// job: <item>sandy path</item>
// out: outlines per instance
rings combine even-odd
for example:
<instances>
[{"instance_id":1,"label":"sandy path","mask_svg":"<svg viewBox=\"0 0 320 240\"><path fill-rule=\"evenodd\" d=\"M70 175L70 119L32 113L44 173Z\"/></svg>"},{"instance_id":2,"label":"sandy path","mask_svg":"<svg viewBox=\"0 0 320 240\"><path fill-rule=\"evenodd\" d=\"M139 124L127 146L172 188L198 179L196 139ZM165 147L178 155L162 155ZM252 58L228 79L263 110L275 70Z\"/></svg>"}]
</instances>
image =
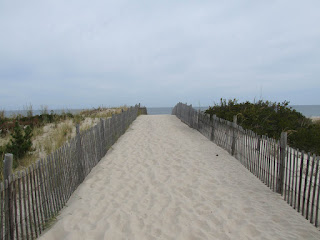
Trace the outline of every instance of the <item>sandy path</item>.
<instances>
[{"instance_id":1,"label":"sandy path","mask_svg":"<svg viewBox=\"0 0 320 240\"><path fill-rule=\"evenodd\" d=\"M90 173L84 182L72 196L67 205L63 210L54 226L43 235L41 239L108 239L112 240L123 239L173 239L193 240L200 239L320 239L320 232L284 201L278 194L274 193L247 170L235 159L207 139L198 132L188 127L174 116L141 116L133 123L127 133L120 138L113 148Z\"/></svg>"}]
</instances>

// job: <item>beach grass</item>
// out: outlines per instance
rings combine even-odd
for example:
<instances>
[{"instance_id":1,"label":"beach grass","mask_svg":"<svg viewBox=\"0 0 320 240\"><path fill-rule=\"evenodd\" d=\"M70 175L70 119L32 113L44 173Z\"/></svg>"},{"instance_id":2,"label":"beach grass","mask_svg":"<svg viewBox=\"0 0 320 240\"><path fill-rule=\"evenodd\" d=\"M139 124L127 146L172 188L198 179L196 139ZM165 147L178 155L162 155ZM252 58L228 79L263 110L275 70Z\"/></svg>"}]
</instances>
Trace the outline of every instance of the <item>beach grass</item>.
<instances>
[{"instance_id":1,"label":"beach grass","mask_svg":"<svg viewBox=\"0 0 320 240\"><path fill-rule=\"evenodd\" d=\"M19 166L13 171L17 171L27 167L31 164L36 162L39 158L44 158L48 155L56 150L76 135L76 125L80 124L80 133L92 127L98 123L101 118L108 118L115 114L118 114L128 109L127 106L108 108L101 106L91 109L86 109L77 114L73 114L64 111L60 114L53 114L53 110L49 115L48 106L43 105L40 110L43 123L32 128L32 149L25 156L20 159L15 159ZM6 146L10 141L12 137L11 137L10 131L0 135L0 156L3 160ZM5 110L0 110L0 119L3 119L8 122L13 122L22 119L24 116L18 114L9 118L5 118ZM29 104L23 107L27 111L27 115L30 119L39 116L33 116L33 108L31 104ZM0 179L2 179L2 160L0 166Z\"/></svg>"}]
</instances>

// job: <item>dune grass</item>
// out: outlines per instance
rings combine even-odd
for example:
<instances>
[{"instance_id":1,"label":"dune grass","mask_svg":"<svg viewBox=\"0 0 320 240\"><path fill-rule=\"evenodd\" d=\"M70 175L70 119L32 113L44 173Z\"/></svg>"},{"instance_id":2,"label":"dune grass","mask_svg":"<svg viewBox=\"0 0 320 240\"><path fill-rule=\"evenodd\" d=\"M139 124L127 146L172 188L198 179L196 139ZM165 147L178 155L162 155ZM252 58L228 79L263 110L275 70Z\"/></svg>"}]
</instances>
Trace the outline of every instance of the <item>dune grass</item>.
<instances>
[{"instance_id":1,"label":"dune grass","mask_svg":"<svg viewBox=\"0 0 320 240\"><path fill-rule=\"evenodd\" d=\"M80 133L92 127L98 123L102 117L104 119L111 117L115 114L118 114L128 109L128 106L122 106L115 108L108 108L101 106L97 108L84 110L77 114L62 112L61 115L52 114L48 114L48 110L47 106L42 106L41 110L43 125L38 125L33 127L32 135L32 141L33 143L32 150L20 159L15 159L18 163L18 167L13 171L17 171L26 168L37 160L45 157L59 148L66 142L76 135L75 127L78 123L80 126ZM4 160L5 146L10 140L11 138L10 132L0 135L0 157ZM31 103L24 107L28 112L28 117L34 117ZM17 115L5 120L10 121L14 121L23 117L21 115ZM5 119L5 110L0 110L0 119ZM0 179L2 179L2 161L0 161Z\"/></svg>"}]
</instances>

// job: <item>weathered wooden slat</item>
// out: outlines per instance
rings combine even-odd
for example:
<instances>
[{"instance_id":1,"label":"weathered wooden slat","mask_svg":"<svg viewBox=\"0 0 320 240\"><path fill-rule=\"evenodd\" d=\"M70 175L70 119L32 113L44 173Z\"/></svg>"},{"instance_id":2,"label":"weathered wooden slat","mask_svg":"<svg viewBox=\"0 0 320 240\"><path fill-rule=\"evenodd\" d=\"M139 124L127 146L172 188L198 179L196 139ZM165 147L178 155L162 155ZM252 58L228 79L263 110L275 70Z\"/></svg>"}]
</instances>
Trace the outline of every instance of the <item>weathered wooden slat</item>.
<instances>
[{"instance_id":1,"label":"weathered wooden slat","mask_svg":"<svg viewBox=\"0 0 320 240\"><path fill-rule=\"evenodd\" d=\"M315 215L315 226L318 227L318 219L319 209L320 205L319 207L320 199L320 178L319 180L318 187L318 191L316 204ZM318 160L318 166L319 164L319 158Z\"/></svg>"},{"instance_id":2,"label":"weathered wooden slat","mask_svg":"<svg viewBox=\"0 0 320 240\"><path fill-rule=\"evenodd\" d=\"M294 209L298 208L297 207L297 203L298 191L298 172L300 168L298 167L299 163L298 165L299 161L299 151L298 148L296 152L295 165L296 165L295 168L295 189L294 204Z\"/></svg>"},{"instance_id":3,"label":"weathered wooden slat","mask_svg":"<svg viewBox=\"0 0 320 240\"><path fill-rule=\"evenodd\" d=\"M287 197L288 193L290 190L289 188L288 190L288 183L289 179L288 181L289 173L288 171L289 167L289 161L290 155L289 157L290 149L286 148L286 153L284 169L284 174L283 189L283 193L284 201L287 201Z\"/></svg>"},{"instance_id":4,"label":"weathered wooden slat","mask_svg":"<svg viewBox=\"0 0 320 240\"><path fill-rule=\"evenodd\" d=\"M264 183L267 184L267 167L266 150L266 145L265 136L262 136L262 148L261 157L263 162L262 169L262 178Z\"/></svg>"},{"instance_id":5,"label":"weathered wooden slat","mask_svg":"<svg viewBox=\"0 0 320 240\"><path fill-rule=\"evenodd\" d=\"M255 157L254 158L255 153L254 149L255 143L254 135L252 131L250 131L250 150L252 165L252 172L256 177L257 163Z\"/></svg>"},{"instance_id":6,"label":"weathered wooden slat","mask_svg":"<svg viewBox=\"0 0 320 240\"><path fill-rule=\"evenodd\" d=\"M58 161L58 153L56 150L53 155L53 162L52 160L53 165L53 169L55 184L57 204L57 207L58 211L62 208L61 193L61 182L60 171Z\"/></svg>"},{"instance_id":7,"label":"weathered wooden slat","mask_svg":"<svg viewBox=\"0 0 320 240\"><path fill-rule=\"evenodd\" d=\"M268 187L270 186L269 179L270 179L269 177L270 173L269 169L270 165L269 152L269 142L267 137L265 135L264 139L265 143L265 153L266 169L266 175L265 180L266 178L265 182Z\"/></svg>"},{"instance_id":8,"label":"weathered wooden slat","mask_svg":"<svg viewBox=\"0 0 320 240\"><path fill-rule=\"evenodd\" d=\"M267 186L267 163L266 152L267 148L266 150L267 145L266 144L266 140L265 136L262 136L263 145L262 147L262 151L263 167L262 165L263 169L263 181Z\"/></svg>"},{"instance_id":9,"label":"weathered wooden slat","mask_svg":"<svg viewBox=\"0 0 320 240\"><path fill-rule=\"evenodd\" d=\"M34 190L33 177L34 173L33 172L33 165L29 166L29 174L30 192L31 200L32 212L34 228L35 236L37 237L39 236L38 232L38 228L36 212L36 204L34 196L35 188Z\"/></svg>"},{"instance_id":10,"label":"weathered wooden slat","mask_svg":"<svg viewBox=\"0 0 320 240\"><path fill-rule=\"evenodd\" d=\"M26 234L26 239L29 239L29 226L28 228L29 218L27 205L28 199L27 201L28 196L26 188L27 181L26 180L26 171L22 171L22 175L21 180L22 178L22 191L24 207L24 219Z\"/></svg>"},{"instance_id":11,"label":"weathered wooden slat","mask_svg":"<svg viewBox=\"0 0 320 240\"><path fill-rule=\"evenodd\" d=\"M9 179L8 184L8 189L9 203L8 207L9 217L9 224L8 228L9 226L10 239L14 239L14 232L15 234L14 227L14 206L13 191L13 187L14 175L10 175L8 179Z\"/></svg>"},{"instance_id":12,"label":"weathered wooden slat","mask_svg":"<svg viewBox=\"0 0 320 240\"><path fill-rule=\"evenodd\" d=\"M62 146L59 153L60 159L59 163L61 171L62 171L62 187L61 185L63 192L62 201L64 206L67 200L66 181L66 170L67 165L65 163L65 157L64 152L65 146Z\"/></svg>"},{"instance_id":13,"label":"weathered wooden slat","mask_svg":"<svg viewBox=\"0 0 320 240\"><path fill-rule=\"evenodd\" d=\"M8 194L9 183L8 179L5 179L4 182L4 200L5 198L4 205L4 220L3 229L4 227L3 234L3 239L9 239L10 235L9 230L9 218L7 217L9 214L9 206L7 199L9 199Z\"/></svg>"},{"instance_id":14,"label":"weathered wooden slat","mask_svg":"<svg viewBox=\"0 0 320 240\"><path fill-rule=\"evenodd\" d=\"M59 210L59 196L57 182L57 174L55 170L55 155L53 154L51 154L51 158L48 167L49 165L50 170L50 174L52 182L52 193L54 201L55 207L55 214L57 214Z\"/></svg>"},{"instance_id":15,"label":"weathered wooden slat","mask_svg":"<svg viewBox=\"0 0 320 240\"><path fill-rule=\"evenodd\" d=\"M33 226L33 218L31 206L32 206L31 199L31 194L32 194L30 190L30 182L29 177L30 179L30 173L28 167L26 170L26 177L25 175L26 185L27 192L26 196L27 198L28 216L29 224L31 239L35 238L34 237Z\"/></svg>"},{"instance_id":16,"label":"weathered wooden slat","mask_svg":"<svg viewBox=\"0 0 320 240\"><path fill-rule=\"evenodd\" d=\"M68 145L65 144L63 148L63 164L65 171L65 184L64 188L66 191L65 195L66 201L64 202L67 202L70 196L71 189L70 172L70 165L71 161L68 154Z\"/></svg>"},{"instance_id":17,"label":"weathered wooden slat","mask_svg":"<svg viewBox=\"0 0 320 240\"><path fill-rule=\"evenodd\" d=\"M307 197L307 201L306 205L307 203L306 210L306 218L307 220L309 216L309 212L310 198L311 190L312 186L312 182L314 170L314 166L316 161L316 157L314 154L312 158L311 162L312 161L311 165L310 178L308 183L309 187Z\"/></svg>"},{"instance_id":18,"label":"weathered wooden slat","mask_svg":"<svg viewBox=\"0 0 320 240\"><path fill-rule=\"evenodd\" d=\"M246 158L247 166L246 166L249 171L251 172L251 166L250 162L249 153L248 142L249 142L248 138L249 138L247 133L247 129L245 133L245 154Z\"/></svg>"},{"instance_id":19,"label":"weathered wooden slat","mask_svg":"<svg viewBox=\"0 0 320 240\"><path fill-rule=\"evenodd\" d=\"M15 231L15 235L16 235L15 239L19 240L20 239L19 234L18 216L18 212L17 195L17 183L18 183L17 179L14 174L13 177L13 181L12 185L13 187L12 192L13 198L14 216L14 226L12 226Z\"/></svg>"},{"instance_id":20,"label":"weathered wooden slat","mask_svg":"<svg viewBox=\"0 0 320 240\"><path fill-rule=\"evenodd\" d=\"M269 138L268 137L269 147L269 153L268 151L269 159L269 186L271 190L273 187L273 165L274 155L273 150L274 152L273 141Z\"/></svg>"},{"instance_id":21,"label":"weathered wooden slat","mask_svg":"<svg viewBox=\"0 0 320 240\"><path fill-rule=\"evenodd\" d=\"M292 168L292 147L291 149L290 147L289 152L287 159L288 157L288 163L287 167L288 177L286 185L287 184L288 184L287 189L287 203L290 204L290 198L292 190L291 180L292 174L291 176Z\"/></svg>"},{"instance_id":22,"label":"weathered wooden slat","mask_svg":"<svg viewBox=\"0 0 320 240\"><path fill-rule=\"evenodd\" d=\"M256 177L256 171L257 165L256 160L254 156L255 153L254 148L255 142L254 135L252 131L250 131L250 156L252 164L252 172Z\"/></svg>"},{"instance_id":23,"label":"weathered wooden slat","mask_svg":"<svg viewBox=\"0 0 320 240\"><path fill-rule=\"evenodd\" d=\"M255 155L254 156L256 160L256 175L258 179L262 180L261 176L262 174L262 165L260 153L261 153L261 137L258 135L256 134L254 135L255 139L254 151Z\"/></svg>"},{"instance_id":24,"label":"weathered wooden slat","mask_svg":"<svg viewBox=\"0 0 320 240\"><path fill-rule=\"evenodd\" d=\"M51 215L51 207L48 190L48 179L46 167L46 159L40 159L40 163L41 175L40 175L42 183L43 194L44 212L44 224L46 224Z\"/></svg>"},{"instance_id":25,"label":"weathered wooden slat","mask_svg":"<svg viewBox=\"0 0 320 240\"><path fill-rule=\"evenodd\" d=\"M304 183L303 197L302 200L303 198L302 207L302 215L304 216L305 211L306 197L307 184L308 184L307 180L308 180L309 167L310 159L311 157L309 152L308 155L307 160L306 171Z\"/></svg>"},{"instance_id":26,"label":"weathered wooden slat","mask_svg":"<svg viewBox=\"0 0 320 240\"><path fill-rule=\"evenodd\" d=\"M24 229L23 224L24 226L23 222L24 224L23 212L22 195L21 178L22 176L20 170L17 174L18 178L18 187L19 203L19 212L20 228L20 233L21 239L25 239L24 234Z\"/></svg>"},{"instance_id":27,"label":"weathered wooden slat","mask_svg":"<svg viewBox=\"0 0 320 240\"><path fill-rule=\"evenodd\" d=\"M272 174L272 190L275 191L275 183L276 175L277 171L276 170L277 163L276 162L276 149L275 142L272 138L271 140L272 146L272 157L271 155L272 163L272 172L271 170Z\"/></svg>"},{"instance_id":28,"label":"weathered wooden slat","mask_svg":"<svg viewBox=\"0 0 320 240\"><path fill-rule=\"evenodd\" d=\"M58 211L62 208L62 199L61 194L62 196L61 190L62 192L61 185L61 173L59 165L59 161L58 150L54 152L53 157L53 169L55 177L54 176L56 189L57 198L57 202L58 206L57 205Z\"/></svg>"},{"instance_id":29,"label":"weathered wooden slat","mask_svg":"<svg viewBox=\"0 0 320 240\"><path fill-rule=\"evenodd\" d=\"M0 239L4 239L3 235L4 229L4 220L3 222L5 212L4 209L5 209L4 204L5 201L4 200L5 194L4 193L5 189L3 184L1 181L0 186Z\"/></svg>"},{"instance_id":30,"label":"weathered wooden slat","mask_svg":"<svg viewBox=\"0 0 320 240\"><path fill-rule=\"evenodd\" d=\"M296 156L295 158L296 154L296 150L294 149L293 148L292 164L292 168L291 172L292 174L291 182L291 186L292 190L291 188L290 202L290 206L293 206L293 195L295 192L294 186L295 178L295 166Z\"/></svg>"},{"instance_id":31,"label":"weathered wooden slat","mask_svg":"<svg viewBox=\"0 0 320 240\"><path fill-rule=\"evenodd\" d=\"M39 235L41 234L42 226L41 227L40 216L40 211L41 207L39 203L40 203L39 194L40 193L39 188L38 181L36 180L37 178L37 165L33 164L32 163L32 167L33 175L32 173L33 178L34 190L34 197L35 203L34 201L35 207L37 218L37 223Z\"/></svg>"},{"instance_id":32,"label":"weathered wooden slat","mask_svg":"<svg viewBox=\"0 0 320 240\"><path fill-rule=\"evenodd\" d=\"M78 177L76 175L76 171L72 171L71 169L77 169L76 160L76 151L75 153L76 143L75 138L74 138L70 141L70 145L69 148L68 153L70 161L70 195L74 192L75 189L77 184L76 183L76 179L78 179Z\"/></svg>"},{"instance_id":33,"label":"weathered wooden slat","mask_svg":"<svg viewBox=\"0 0 320 240\"><path fill-rule=\"evenodd\" d=\"M55 198L54 189L54 183L52 171L51 169L52 155L48 155L50 156L47 156L46 167L47 176L48 180L48 189L47 189L50 201L51 212L51 216L55 215L57 211Z\"/></svg>"},{"instance_id":34,"label":"weathered wooden slat","mask_svg":"<svg viewBox=\"0 0 320 240\"><path fill-rule=\"evenodd\" d=\"M311 223L315 222L313 220L314 214L315 198L316 193L317 189L318 178L319 170L319 157L317 157L316 161L315 165L316 164L315 176L313 188L312 201L311 208L310 223Z\"/></svg>"},{"instance_id":35,"label":"weathered wooden slat","mask_svg":"<svg viewBox=\"0 0 320 240\"><path fill-rule=\"evenodd\" d=\"M44 207L43 200L44 202L43 187L42 189L43 185L41 175L40 161L39 159L36 163L37 166L36 171L37 174L36 175L37 179L36 179L38 186L37 184L38 193L38 197L39 205L38 203L40 214L40 222L41 230L45 229L44 228L44 224L45 220L44 215Z\"/></svg>"},{"instance_id":36,"label":"weathered wooden slat","mask_svg":"<svg viewBox=\"0 0 320 240\"><path fill-rule=\"evenodd\" d=\"M266 183L266 167L265 150L265 145L264 136L260 136L260 146L261 144L259 156L260 156L261 166L260 179L265 185Z\"/></svg>"},{"instance_id":37,"label":"weathered wooden slat","mask_svg":"<svg viewBox=\"0 0 320 240\"><path fill-rule=\"evenodd\" d=\"M299 169L300 169L299 182L298 198L298 200L297 211L300 212L300 208L301 196L301 192L303 176L303 169L304 155L304 151L302 151L301 156L300 164Z\"/></svg>"},{"instance_id":38,"label":"weathered wooden slat","mask_svg":"<svg viewBox=\"0 0 320 240\"><path fill-rule=\"evenodd\" d=\"M247 162L246 153L245 155L246 151L246 137L244 133L242 136L242 158L243 164L247 169Z\"/></svg>"},{"instance_id":39,"label":"weathered wooden slat","mask_svg":"<svg viewBox=\"0 0 320 240\"><path fill-rule=\"evenodd\" d=\"M255 133L253 131L252 133L252 155L254 162L254 174L258 179L259 177L259 164L257 156L257 148L256 150L257 144L257 137Z\"/></svg>"},{"instance_id":40,"label":"weathered wooden slat","mask_svg":"<svg viewBox=\"0 0 320 240\"><path fill-rule=\"evenodd\" d=\"M68 175L69 191L68 198L70 197L73 191L73 177L74 171L71 170L74 169L74 164L72 156L72 150L71 145L73 141L71 141L67 149L66 148L66 152L68 160Z\"/></svg>"},{"instance_id":41,"label":"weathered wooden slat","mask_svg":"<svg viewBox=\"0 0 320 240\"><path fill-rule=\"evenodd\" d=\"M257 135L256 136L256 148L255 148L257 163L257 176L261 181L262 179L262 168L261 153L260 155L261 151L261 137Z\"/></svg>"}]
</instances>

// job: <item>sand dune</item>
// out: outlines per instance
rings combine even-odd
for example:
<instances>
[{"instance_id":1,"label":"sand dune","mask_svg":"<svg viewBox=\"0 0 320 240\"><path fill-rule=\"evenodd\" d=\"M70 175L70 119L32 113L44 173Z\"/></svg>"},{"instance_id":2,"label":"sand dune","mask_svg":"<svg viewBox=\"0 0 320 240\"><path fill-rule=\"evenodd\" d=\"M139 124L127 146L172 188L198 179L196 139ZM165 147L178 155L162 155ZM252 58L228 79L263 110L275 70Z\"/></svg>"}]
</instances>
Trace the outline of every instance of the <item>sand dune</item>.
<instances>
[{"instance_id":1,"label":"sand dune","mask_svg":"<svg viewBox=\"0 0 320 240\"><path fill-rule=\"evenodd\" d=\"M138 240L149 239L195 240L206 239L320 239L320 232L303 217L289 206L279 195L273 192L225 151L218 147L196 131L188 127L174 116L140 116L88 176L84 182L73 194L67 205L58 217L58 221L47 232L42 235L41 239L134 239Z\"/></svg>"}]
</instances>

